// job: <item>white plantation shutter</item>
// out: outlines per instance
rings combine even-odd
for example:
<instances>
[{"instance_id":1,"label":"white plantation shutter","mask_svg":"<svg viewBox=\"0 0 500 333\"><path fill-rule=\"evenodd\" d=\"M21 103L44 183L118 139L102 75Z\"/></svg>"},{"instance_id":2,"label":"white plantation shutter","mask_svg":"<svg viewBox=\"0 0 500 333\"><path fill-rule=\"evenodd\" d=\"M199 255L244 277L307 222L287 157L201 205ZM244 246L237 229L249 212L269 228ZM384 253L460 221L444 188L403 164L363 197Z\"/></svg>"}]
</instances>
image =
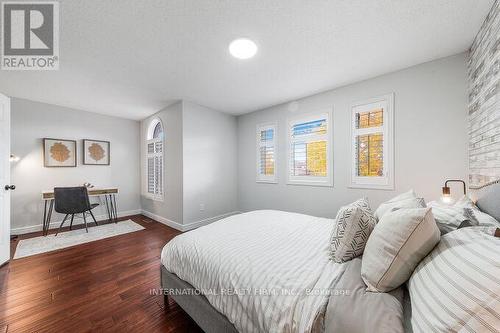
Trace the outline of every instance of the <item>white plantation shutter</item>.
<instances>
[{"instance_id":1,"label":"white plantation shutter","mask_svg":"<svg viewBox=\"0 0 500 333\"><path fill-rule=\"evenodd\" d=\"M146 143L147 147L147 194L154 199L161 200L163 199L163 175L164 171L163 146L163 129L161 123L157 120L153 121L148 132L148 139Z\"/></svg>"},{"instance_id":2,"label":"white plantation shutter","mask_svg":"<svg viewBox=\"0 0 500 333\"><path fill-rule=\"evenodd\" d=\"M263 182L276 183L276 158L277 154L276 149L276 124L269 124L267 125L261 125L257 126L257 182Z\"/></svg>"},{"instance_id":3,"label":"white plantation shutter","mask_svg":"<svg viewBox=\"0 0 500 333\"><path fill-rule=\"evenodd\" d=\"M333 186L332 165L332 151L330 122L331 116L330 112L325 112L327 113L295 118L289 121L288 128L288 184L295 184L325 186Z\"/></svg>"},{"instance_id":4,"label":"white plantation shutter","mask_svg":"<svg viewBox=\"0 0 500 333\"><path fill-rule=\"evenodd\" d=\"M394 189L393 164L393 94L383 96L352 105L352 113L351 134L352 146L351 187L365 188Z\"/></svg>"},{"instance_id":5,"label":"white plantation shutter","mask_svg":"<svg viewBox=\"0 0 500 333\"><path fill-rule=\"evenodd\" d=\"M155 186L154 167L154 157L148 157L147 162L147 179L148 193L153 194L154 194L155 190Z\"/></svg>"}]
</instances>

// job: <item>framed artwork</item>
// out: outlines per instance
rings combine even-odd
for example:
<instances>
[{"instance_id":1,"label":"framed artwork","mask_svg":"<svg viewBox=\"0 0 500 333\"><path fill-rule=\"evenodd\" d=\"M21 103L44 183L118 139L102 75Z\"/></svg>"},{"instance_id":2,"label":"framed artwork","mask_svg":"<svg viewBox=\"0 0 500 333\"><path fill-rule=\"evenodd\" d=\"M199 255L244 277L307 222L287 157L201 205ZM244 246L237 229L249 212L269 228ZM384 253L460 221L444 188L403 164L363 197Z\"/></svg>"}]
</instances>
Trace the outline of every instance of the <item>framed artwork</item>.
<instances>
[{"instance_id":1,"label":"framed artwork","mask_svg":"<svg viewBox=\"0 0 500 333\"><path fill-rule=\"evenodd\" d=\"M44 163L44 167L77 167L77 145L75 140L69 140L48 138L44 138L43 141Z\"/></svg>"},{"instance_id":2,"label":"framed artwork","mask_svg":"<svg viewBox=\"0 0 500 333\"><path fill-rule=\"evenodd\" d=\"M83 139L83 165L110 165L110 142L108 141L93 140L87 139Z\"/></svg>"}]
</instances>

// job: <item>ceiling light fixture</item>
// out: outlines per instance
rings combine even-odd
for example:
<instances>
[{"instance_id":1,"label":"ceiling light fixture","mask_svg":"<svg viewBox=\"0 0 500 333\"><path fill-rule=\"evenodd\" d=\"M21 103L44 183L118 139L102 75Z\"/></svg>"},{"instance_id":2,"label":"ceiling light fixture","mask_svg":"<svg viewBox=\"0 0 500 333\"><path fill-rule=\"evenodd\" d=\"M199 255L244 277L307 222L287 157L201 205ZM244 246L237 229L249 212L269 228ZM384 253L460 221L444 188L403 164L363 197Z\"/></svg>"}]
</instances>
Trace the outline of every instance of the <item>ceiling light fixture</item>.
<instances>
[{"instance_id":1,"label":"ceiling light fixture","mask_svg":"<svg viewBox=\"0 0 500 333\"><path fill-rule=\"evenodd\" d=\"M234 58L243 59L248 59L253 57L257 52L257 45L252 40L244 38L240 38L231 42L229 46L229 51Z\"/></svg>"}]
</instances>

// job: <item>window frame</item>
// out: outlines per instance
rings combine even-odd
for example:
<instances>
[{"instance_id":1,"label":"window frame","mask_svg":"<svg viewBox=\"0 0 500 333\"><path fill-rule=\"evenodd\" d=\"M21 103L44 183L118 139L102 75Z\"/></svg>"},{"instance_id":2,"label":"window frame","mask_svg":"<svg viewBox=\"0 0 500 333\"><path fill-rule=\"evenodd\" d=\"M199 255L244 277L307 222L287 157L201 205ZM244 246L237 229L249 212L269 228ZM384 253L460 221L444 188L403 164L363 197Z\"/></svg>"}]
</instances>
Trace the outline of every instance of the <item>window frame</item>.
<instances>
[{"instance_id":1,"label":"window frame","mask_svg":"<svg viewBox=\"0 0 500 333\"><path fill-rule=\"evenodd\" d=\"M276 122L272 122L270 123L258 124L256 127L256 183L263 183L278 184L278 127ZM267 130L272 128L273 132L273 136L272 145L274 149L274 173L272 176L264 175L260 173L260 148L267 145L260 140L261 131Z\"/></svg>"},{"instance_id":2,"label":"window frame","mask_svg":"<svg viewBox=\"0 0 500 333\"><path fill-rule=\"evenodd\" d=\"M351 171L349 188L375 189L386 190L394 190L394 97L394 93L391 93L372 98L352 104L350 108L351 114L350 120L351 146ZM374 134L375 133L383 133L383 166L384 176L357 176L356 146L356 138L360 135ZM362 112L373 110L380 106L383 110L383 125L378 127L356 129L356 114Z\"/></svg>"},{"instance_id":3,"label":"window frame","mask_svg":"<svg viewBox=\"0 0 500 333\"><path fill-rule=\"evenodd\" d=\"M332 110L325 110L312 113L304 114L288 118L287 123L287 184L290 185L318 186L323 187L333 187L334 184L333 179L333 124L333 114ZM327 134L325 134L312 136L305 141L314 141L326 139L327 168L325 177L311 176L294 176L291 174L292 156L292 144L296 141L304 141L304 138L295 140L292 136L292 130L294 125L300 123L308 122L321 119L326 117Z\"/></svg>"},{"instance_id":4,"label":"window frame","mask_svg":"<svg viewBox=\"0 0 500 333\"><path fill-rule=\"evenodd\" d=\"M164 201L165 187L164 189L165 167L165 128L160 118L156 117L151 119L147 128L145 144L145 184L144 195L148 198L157 201ZM149 171L148 164L149 158L154 158L156 157L160 157L162 166L160 171L161 173L161 194L149 193ZM161 127L163 134L161 138L153 138L155 128L159 123ZM156 143L161 141L161 153L156 152ZM154 149L153 153L149 153L148 148L149 144L154 144Z\"/></svg>"}]
</instances>

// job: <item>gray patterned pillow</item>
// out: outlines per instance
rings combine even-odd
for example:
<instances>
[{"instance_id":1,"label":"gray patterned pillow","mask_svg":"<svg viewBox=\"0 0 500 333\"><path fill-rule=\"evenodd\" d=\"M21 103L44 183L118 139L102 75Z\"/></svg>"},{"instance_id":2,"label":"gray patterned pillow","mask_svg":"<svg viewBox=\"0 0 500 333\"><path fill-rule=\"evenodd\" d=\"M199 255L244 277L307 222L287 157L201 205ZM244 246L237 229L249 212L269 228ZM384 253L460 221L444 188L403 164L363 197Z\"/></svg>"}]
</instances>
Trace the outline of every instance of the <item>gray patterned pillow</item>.
<instances>
[{"instance_id":1,"label":"gray patterned pillow","mask_svg":"<svg viewBox=\"0 0 500 333\"><path fill-rule=\"evenodd\" d=\"M473 212L471 208L452 206L443 204L433 201L428 204L428 207L431 207L433 215L442 235L460 228L462 227L478 225L479 223L475 217Z\"/></svg>"},{"instance_id":2,"label":"gray patterned pillow","mask_svg":"<svg viewBox=\"0 0 500 333\"><path fill-rule=\"evenodd\" d=\"M337 215L330 237L330 259L338 263L346 262L362 254L369 236L376 224L376 220L372 213L371 209L366 198L363 198L347 206L341 207Z\"/></svg>"}]
</instances>

